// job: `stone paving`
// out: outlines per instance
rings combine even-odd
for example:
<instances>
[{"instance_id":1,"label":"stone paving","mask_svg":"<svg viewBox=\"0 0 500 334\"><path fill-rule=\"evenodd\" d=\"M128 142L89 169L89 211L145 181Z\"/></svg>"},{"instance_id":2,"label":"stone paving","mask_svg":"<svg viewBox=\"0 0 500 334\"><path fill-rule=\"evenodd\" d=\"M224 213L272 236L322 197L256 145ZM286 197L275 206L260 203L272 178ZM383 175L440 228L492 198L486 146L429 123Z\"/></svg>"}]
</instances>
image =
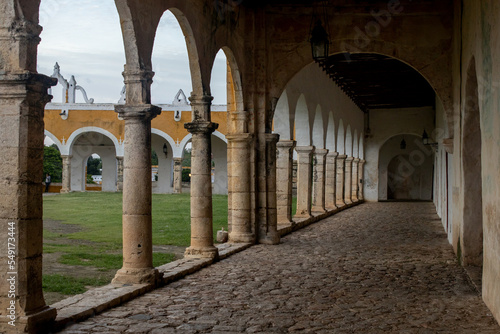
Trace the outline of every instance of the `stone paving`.
<instances>
[{"instance_id":1,"label":"stone paving","mask_svg":"<svg viewBox=\"0 0 500 334\"><path fill-rule=\"evenodd\" d=\"M284 237L281 244L274 246L256 245L187 277L83 322L66 328L63 333L287 333L291 332L304 333L500 333L500 328L456 261L440 222L431 203L366 203L342 212Z\"/></svg>"}]
</instances>

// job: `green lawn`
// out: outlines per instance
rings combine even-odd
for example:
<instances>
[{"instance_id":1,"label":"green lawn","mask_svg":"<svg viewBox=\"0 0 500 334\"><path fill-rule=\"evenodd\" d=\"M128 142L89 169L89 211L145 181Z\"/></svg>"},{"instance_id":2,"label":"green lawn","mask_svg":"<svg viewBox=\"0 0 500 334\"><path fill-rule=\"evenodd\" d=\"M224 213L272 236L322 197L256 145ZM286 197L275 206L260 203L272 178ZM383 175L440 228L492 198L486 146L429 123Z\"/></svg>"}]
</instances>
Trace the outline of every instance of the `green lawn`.
<instances>
[{"instance_id":1,"label":"green lawn","mask_svg":"<svg viewBox=\"0 0 500 334\"><path fill-rule=\"evenodd\" d=\"M105 243L108 248L115 249L122 249L122 193L81 192L44 197L44 219L50 219L80 226L82 230L65 236L71 239L81 239L101 243ZM190 242L190 199L189 194L153 194L152 209L153 231L153 245L164 245L189 246ZM213 195L213 215L214 239L216 235L216 231L223 227L227 230L227 196ZM54 237L54 233L46 232L45 237Z\"/></svg>"},{"instance_id":2,"label":"green lawn","mask_svg":"<svg viewBox=\"0 0 500 334\"><path fill-rule=\"evenodd\" d=\"M122 262L122 193L81 192L44 197L44 220L51 220L60 222L63 226L62 230L52 231L44 229L44 253L60 253L58 260L59 264L68 265L68 273L63 275L50 273L43 276L43 284L44 292L57 292L64 295L70 295L84 292L87 286L97 286L109 283L111 279L80 277L72 277L72 268L94 267L99 271L115 271L121 268ZM154 194L152 203L153 245L168 245L188 247L190 243L190 199L189 194L172 194L164 195ZM213 201L214 241L216 236L216 232L223 227L227 230L227 196L213 195ZM153 256L153 263L155 267L175 260L175 254L155 252ZM65 229L64 224L72 225Z\"/></svg>"}]
</instances>

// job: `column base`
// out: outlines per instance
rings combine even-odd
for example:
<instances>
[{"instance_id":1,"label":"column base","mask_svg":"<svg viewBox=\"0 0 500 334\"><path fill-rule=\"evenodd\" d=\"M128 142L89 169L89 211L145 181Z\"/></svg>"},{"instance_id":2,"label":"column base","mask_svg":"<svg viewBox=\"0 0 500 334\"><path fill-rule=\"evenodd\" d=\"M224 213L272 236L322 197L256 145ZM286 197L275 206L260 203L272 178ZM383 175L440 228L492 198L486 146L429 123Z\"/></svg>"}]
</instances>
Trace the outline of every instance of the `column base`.
<instances>
[{"instance_id":1,"label":"column base","mask_svg":"<svg viewBox=\"0 0 500 334\"><path fill-rule=\"evenodd\" d=\"M72 192L70 190L62 189L60 191L61 194L66 194Z\"/></svg>"},{"instance_id":2,"label":"column base","mask_svg":"<svg viewBox=\"0 0 500 334\"><path fill-rule=\"evenodd\" d=\"M133 268L123 268L118 270L115 276L112 281L112 284L156 284L158 281L160 276L158 270L154 268L135 269Z\"/></svg>"},{"instance_id":3,"label":"column base","mask_svg":"<svg viewBox=\"0 0 500 334\"><path fill-rule=\"evenodd\" d=\"M12 332L17 333L38 333L49 332L52 327L52 324L57 315L57 310L48 306L44 306L44 307L34 313L18 317L14 323L15 327L7 323L12 320L6 317L2 317L2 322L0 325L0 331Z\"/></svg>"},{"instance_id":4,"label":"column base","mask_svg":"<svg viewBox=\"0 0 500 334\"><path fill-rule=\"evenodd\" d=\"M344 200L346 205L349 205L353 203L351 200L346 200L348 199Z\"/></svg>"},{"instance_id":5,"label":"column base","mask_svg":"<svg viewBox=\"0 0 500 334\"><path fill-rule=\"evenodd\" d=\"M337 208L341 208L347 205L346 204L345 202L337 202L336 205Z\"/></svg>"},{"instance_id":6,"label":"column base","mask_svg":"<svg viewBox=\"0 0 500 334\"><path fill-rule=\"evenodd\" d=\"M255 235L252 233L242 233L233 232L229 233L229 242L232 243L255 243Z\"/></svg>"},{"instance_id":7,"label":"column base","mask_svg":"<svg viewBox=\"0 0 500 334\"><path fill-rule=\"evenodd\" d=\"M219 255L217 247L213 246L209 247L204 247L200 248L196 247L188 247L183 255L187 258L207 258L217 260Z\"/></svg>"},{"instance_id":8,"label":"column base","mask_svg":"<svg viewBox=\"0 0 500 334\"><path fill-rule=\"evenodd\" d=\"M315 207L313 206L311 210L313 212L318 213L322 213L326 212L326 209L323 207Z\"/></svg>"},{"instance_id":9,"label":"column base","mask_svg":"<svg viewBox=\"0 0 500 334\"><path fill-rule=\"evenodd\" d=\"M264 236L260 238L259 238L258 242L261 244L271 245L275 245L280 243L280 236L277 232L269 233L268 233Z\"/></svg>"}]
</instances>

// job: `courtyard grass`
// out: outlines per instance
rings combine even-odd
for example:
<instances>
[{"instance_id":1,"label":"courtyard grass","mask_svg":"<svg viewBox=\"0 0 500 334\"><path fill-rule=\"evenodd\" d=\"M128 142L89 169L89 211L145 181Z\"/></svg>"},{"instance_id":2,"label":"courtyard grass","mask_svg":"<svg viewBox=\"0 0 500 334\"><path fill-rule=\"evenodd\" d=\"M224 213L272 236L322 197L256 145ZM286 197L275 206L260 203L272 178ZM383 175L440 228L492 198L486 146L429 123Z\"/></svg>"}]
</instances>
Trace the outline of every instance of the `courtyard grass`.
<instances>
[{"instance_id":1,"label":"courtyard grass","mask_svg":"<svg viewBox=\"0 0 500 334\"><path fill-rule=\"evenodd\" d=\"M44 292L56 292L66 295L78 294L84 292L87 286L97 286L109 283L111 279L100 277L94 278L78 277L71 277L71 268L93 267L100 271L116 271L122 267L122 193L81 192L44 197L44 220L58 221L64 228L53 231L44 228L44 253L61 253L58 262L68 266L68 275L52 274L43 275L43 284ZM168 245L184 247L188 247L190 243L190 194L153 194L152 205L153 237L153 245ZM223 227L227 231L227 196L219 195L213 195L213 213L214 241L216 236L216 232ZM153 263L155 267L175 260L175 254L155 252L153 256ZM63 225L68 225L67 230Z\"/></svg>"},{"instance_id":2,"label":"courtyard grass","mask_svg":"<svg viewBox=\"0 0 500 334\"><path fill-rule=\"evenodd\" d=\"M98 243L103 243L111 249L122 249L122 193L115 193L83 192L44 197L44 219L60 221L64 224L70 224L78 226L82 230L65 235L65 238L85 240ZM190 246L190 199L189 194L153 194L152 209L153 231L153 245L161 245ZM223 227L227 230L227 196L221 195L213 195L213 213L214 239L217 230ZM52 238L57 237L56 233L44 231L46 237Z\"/></svg>"}]
</instances>

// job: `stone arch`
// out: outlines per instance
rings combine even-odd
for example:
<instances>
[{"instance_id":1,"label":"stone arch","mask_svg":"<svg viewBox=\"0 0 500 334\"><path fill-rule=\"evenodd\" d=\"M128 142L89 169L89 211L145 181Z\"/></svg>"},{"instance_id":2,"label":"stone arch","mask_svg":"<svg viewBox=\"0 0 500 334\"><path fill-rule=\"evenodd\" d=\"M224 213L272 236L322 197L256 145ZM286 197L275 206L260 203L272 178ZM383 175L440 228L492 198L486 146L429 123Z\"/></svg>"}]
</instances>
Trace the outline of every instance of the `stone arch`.
<instances>
[{"instance_id":1,"label":"stone arch","mask_svg":"<svg viewBox=\"0 0 500 334\"><path fill-rule=\"evenodd\" d=\"M345 154L345 143L344 128L343 121L341 118L339 121L339 125L337 133L337 152L341 155Z\"/></svg>"},{"instance_id":2,"label":"stone arch","mask_svg":"<svg viewBox=\"0 0 500 334\"><path fill-rule=\"evenodd\" d=\"M307 103L305 96L301 94L297 102L295 113L295 127L297 146L309 146L312 142L311 138L311 134L309 114Z\"/></svg>"},{"instance_id":3,"label":"stone arch","mask_svg":"<svg viewBox=\"0 0 500 334\"><path fill-rule=\"evenodd\" d=\"M185 38L188 52L189 61L189 65L191 74L193 94L198 96L202 96L206 94L210 95L210 88L209 81L205 83L203 79L199 56L193 30L187 18L181 10L177 8L168 8L176 18L181 28Z\"/></svg>"},{"instance_id":4,"label":"stone arch","mask_svg":"<svg viewBox=\"0 0 500 334\"><path fill-rule=\"evenodd\" d=\"M44 129L44 135L48 137L55 143L58 148L61 153L63 149L63 145L62 144L56 136L51 133L47 130Z\"/></svg>"},{"instance_id":5,"label":"stone arch","mask_svg":"<svg viewBox=\"0 0 500 334\"><path fill-rule=\"evenodd\" d=\"M158 156L157 176L159 177L152 184L152 189L153 193L171 193L173 188L173 170L174 158L176 158L176 146L174 140L166 133L160 130L152 128L151 133L151 146ZM163 151L164 144L167 148L167 154L165 155Z\"/></svg>"},{"instance_id":6,"label":"stone arch","mask_svg":"<svg viewBox=\"0 0 500 334\"><path fill-rule=\"evenodd\" d=\"M172 137L163 131L160 130L155 128L151 128L151 133L157 135L161 138L168 143L169 148L171 149L171 152L169 151L174 157L181 156L175 154L179 152L176 151L176 144Z\"/></svg>"},{"instance_id":7,"label":"stone arch","mask_svg":"<svg viewBox=\"0 0 500 334\"><path fill-rule=\"evenodd\" d=\"M370 39L370 44L361 49L350 49L345 45L357 45L359 36L347 36L343 35L342 38L333 38L330 42L330 56L341 53L367 53L378 54L394 58L410 66L422 75L429 83L443 103L444 108L447 116L448 128L452 129L453 119L452 80L449 73L452 73L450 58L437 55L450 54L449 45L446 43L441 43L435 47L442 49L439 53L429 53L426 51L416 55L414 50L406 49L404 41L384 40L380 38L374 39ZM309 43L304 43L299 46L293 54L287 55L281 54L280 62L284 62L289 70L276 73L276 91L278 92L302 69L311 63L310 58L311 49ZM358 30L350 29L354 33ZM297 57L298 53L302 57ZM339 35L336 33L331 36Z\"/></svg>"},{"instance_id":8,"label":"stone arch","mask_svg":"<svg viewBox=\"0 0 500 334\"><path fill-rule=\"evenodd\" d=\"M345 134L345 153L348 157L352 157L353 155L353 141L351 129L350 125L348 125Z\"/></svg>"},{"instance_id":9,"label":"stone arch","mask_svg":"<svg viewBox=\"0 0 500 334\"><path fill-rule=\"evenodd\" d=\"M98 154L102 161L102 191L107 191L114 192L117 188L117 161L116 161L118 141L115 136L106 130L96 127L85 127L74 131L69 138L65 148L71 157L71 178L70 182L72 191L86 191L86 167L87 161L92 154Z\"/></svg>"},{"instance_id":10,"label":"stone arch","mask_svg":"<svg viewBox=\"0 0 500 334\"><path fill-rule=\"evenodd\" d=\"M355 129L354 132L353 138L353 142L352 146L353 148L352 153L353 151L352 156L355 158L359 158L359 147L358 138L357 129Z\"/></svg>"},{"instance_id":11,"label":"stone arch","mask_svg":"<svg viewBox=\"0 0 500 334\"><path fill-rule=\"evenodd\" d=\"M421 137L413 134L398 134L388 139L379 149L378 175L378 200L396 199L397 200L432 200L433 178L433 168L434 158L432 152L421 146ZM400 142L404 139L407 146L403 149Z\"/></svg>"},{"instance_id":12,"label":"stone arch","mask_svg":"<svg viewBox=\"0 0 500 334\"><path fill-rule=\"evenodd\" d=\"M293 139L293 129L290 109L287 91L285 89L282 94L277 103L274 115L274 132L280 134L280 140L289 140Z\"/></svg>"},{"instance_id":13,"label":"stone arch","mask_svg":"<svg viewBox=\"0 0 500 334\"><path fill-rule=\"evenodd\" d=\"M463 265L482 266L483 254L483 227L482 202L481 136L480 117L478 94L478 85L476 71L475 60L473 57L469 64L467 72L467 80L465 86L465 98L463 112L462 147L462 159L464 190L463 221L461 235L461 252L459 251Z\"/></svg>"},{"instance_id":14,"label":"stone arch","mask_svg":"<svg viewBox=\"0 0 500 334\"><path fill-rule=\"evenodd\" d=\"M313 144L317 149L321 148L321 149L325 147L325 143L324 126L322 109L320 105L317 105L315 113L315 115L313 123L313 131L312 136Z\"/></svg>"},{"instance_id":15,"label":"stone arch","mask_svg":"<svg viewBox=\"0 0 500 334\"><path fill-rule=\"evenodd\" d=\"M92 144L96 146L101 144L105 137L109 139L113 142L115 150L116 155L120 155L123 156L123 154L120 150L121 145L116 137L112 133L107 130L97 127L84 127L76 130L71 134L66 143L67 152L61 152L61 154L73 155L73 147L76 140L82 135L86 133L96 133L101 136L95 136L90 140L92 140Z\"/></svg>"},{"instance_id":16,"label":"stone arch","mask_svg":"<svg viewBox=\"0 0 500 334\"><path fill-rule=\"evenodd\" d=\"M328 120L326 136L326 143L325 148L332 152L336 151L335 123L333 113L331 110L328 114Z\"/></svg>"},{"instance_id":17,"label":"stone arch","mask_svg":"<svg viewBox=\"0 0 500 334\"><path fill-rule=\"evenodd\" d=\"M241 73L235 56L232 50L227 46L225 46L220 49L224 52L227 60L227 101L228 111L232 113L235 112L245 112L245 121L248 122L246 112L244 105L243 91L243 87L241 77ZM247 131L247 129L230 129L236 132L240 130Z\"/></svg>"}]
</instances>

